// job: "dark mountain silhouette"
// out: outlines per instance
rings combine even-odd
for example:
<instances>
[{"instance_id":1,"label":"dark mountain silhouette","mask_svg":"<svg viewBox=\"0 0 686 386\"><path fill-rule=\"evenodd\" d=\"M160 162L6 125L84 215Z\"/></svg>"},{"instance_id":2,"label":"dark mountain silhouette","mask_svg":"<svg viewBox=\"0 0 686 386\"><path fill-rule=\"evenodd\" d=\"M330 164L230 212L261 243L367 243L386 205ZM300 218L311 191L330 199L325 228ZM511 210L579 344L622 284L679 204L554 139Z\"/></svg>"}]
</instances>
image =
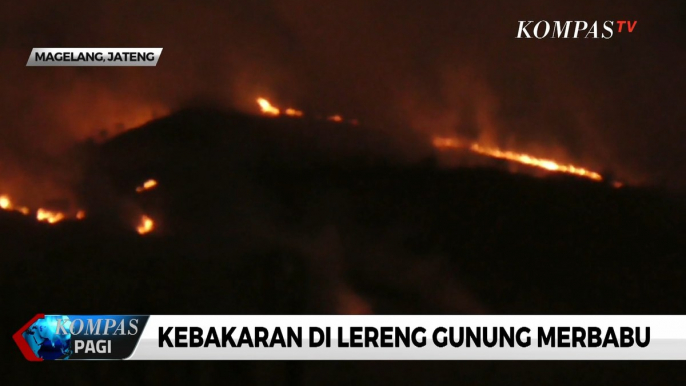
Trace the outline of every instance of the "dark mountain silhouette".
<instances>
[{"instance_id":1,"label":"dark mountain silhouette","mask_svg":"<svg viewBox=\"0 0 686 386\"><path fill-rule=\"evenodd\" d=\"M648 375L655 364L593 363L224 363L132 364L109 363L28 367L8 336L37 312L176 314L271 314L326 313L445 314L468 313L528 314L685 314L681 296L684 292L684 207L665 193L641 188L618 188L558 174L539 179L526 174L511 174L497 168L440 168L427 152L410 157L396 141L366 128L318 121L262 118L208 109L186 110L125 133L101 145L84 145L86 174L77 192L89 216L83 221L45 225L15 213L0 212L0 247L3 263L0 278L6 315L2 323L10 366L3 377L13 383L64 381L90 383L100 375L131 383L206 383L220 378L238 384L416 384L420 382L501 384L522 383L581 384L600 379L637 384L678 374L676 366L661 364L656 374ZM143 213L156 220L156 231L143 237L135 233L135 224ZM160 182L157 188L139 195L134 188L151 177Z\"/></svg>"}]
</instances>

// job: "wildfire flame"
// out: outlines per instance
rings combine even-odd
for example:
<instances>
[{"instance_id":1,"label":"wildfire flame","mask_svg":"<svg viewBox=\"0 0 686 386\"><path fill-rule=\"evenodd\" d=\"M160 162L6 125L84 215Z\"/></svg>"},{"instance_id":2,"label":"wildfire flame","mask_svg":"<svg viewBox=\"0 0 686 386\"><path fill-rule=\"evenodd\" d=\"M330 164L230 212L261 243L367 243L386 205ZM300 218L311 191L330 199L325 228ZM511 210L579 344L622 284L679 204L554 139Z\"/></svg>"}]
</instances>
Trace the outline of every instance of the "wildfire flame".
<instances>
[{"instance_id":1,"label":"wildfire flame","mask_svg":"<svg viewBox=\"0 0 686 386\"><path fill-rule=\"evenodd\" d=\"M6 195L2 195L1 197L0 195L0 209L7 210L11 210L12 208L12 206L10 198Z\"/></svg>"},{"instance_id":2,"label":"wildfire flame","mask_svg":"<svg viewBox=\"0 0 686 386\"><path fill-rule=\"evenodd\" d=\"M258 104L262 114L270 116L281 116L283 112L283 114L287 116L297 118L301 118L305 115L303 111L292 108L287 108L282 111L280 108L274 105L269 101L266 98L260 97L256 99L257 104ZM340 114L337 114L326 117L326 120L333 122L340 123L344 122L344 118ZM348 121L348 123L355 126L359 125L359 121L356 119L352 119Z\"/></svg>"},{"instance_id":3,"label":"wildfire flame","mask_svg":"<svg viewBox=\"0 0 686 386\"><path fill-rule=\"evenodd\" d=\"M275 106L265 98L260 97L256 100L263 114L273 116L281 116L281 109ZM292 108L288 108L283 111L286 116L299 118L304 116L304 113L302 111Z\"/></svg>"},{"instance_id":4,"label":"wildfire flame","mask_svg":"<svg viewBox=\"0 0 686 386\"><path fill-rule=\"evenodd\" d=\"M275 116L279 116L281 112L278 108L274 107L267 99L263 98L259 98L258 97L257 102L263 114Z\"/></svg>"},{"instance_id":5,"label":"wildfire flame","mask_svg":"<svg viewBox=\"0 0 686 386\"><path fill-rule=\"evenodd\" d=\"M301 117L305 114L303 112L292 108L289 108L285 110L285 114L289 116L296 117Z\"/></svg>"},{"instance_id":6,"label":"wildfire flame","mask_svg":"<svg viewBox=\"0 0 686 386\"><path fill-rule=\"evenodd\" d=\"M40 208L36 212L35 218L40 222L44 222L50 224L55 224L70 217L66 213L59 211ZM31 211L28 207L22 206L15 206L9 196L5 194L0 196L0 208L1 210L18 212L24 215L30 215ZM81 220L85 218L85 211L79 209L74 216L77 220Z\"/></svg>"},{"instance_id":7,"label":"wildfire flame","mask_svg":"<svg viewBox=\"0 0 686 386\"><path fill-rule=\"evenodd\" d=\"M469 148L476 153L482 154L496 158L509 160L527 165L533 166L548 170L576 175L598 181L602 181L602 176L598 173L570 164L564 165L548 159L537 158L526 154L509 151L502 151L496 148L489 148L481 146L477 144L474 144Z\"/></svg>"},{"instance_id":8,"label":"wildfire flame","mask_svg":"<svg viewBox=\"0 0 686 386\"><path fill-rule=\"evenodd\" d=\"M477 143L465 144L455 138L447 137L434 137L433 142L434 147L441 149L467 149L475 153L498 159L503 159L522 164L552 171L570 174L591 179L597 181L602 181L603 177L600 174L581 167L569 164L561 164L549 159L535 157L527 154L510 151L506 151L496 148L483 146Z\"/></svg>"},{"instance_id":9,"label":"wildfire flame","mask_svg":"<svg viewBox=\"0 0 686 386\"><path fill-rule=\"evenodd\" d=\"M65 219L65 215L61 212L52 211L41 208L39 208L36 214L37 221L41 221L46 222L50 224L54 224L61 221Z\"/></svg>"},{"instance_id":10,"label":"wildfire flame","mask_svg":"<svg viewBox=\"0 0 686 386\"><path fill-rule=\"evenodd\" d=\"M465 149L474 153L498 159L502 159L550 171L558 172L575 175L597 181L602 181L603 177L599 173L571 164L562 164L550 159L540 158L527 154L491 147L484 146L478 143L465 143L454 137L433 137L433 143L434 147L441 150L454 149ZM273 105L265 98L260 97L256 100L263 114L273 116L277 116L281 115L281 110ZM287 116L300 117L304 116L303 112L292 108L289 108L284 111ZM326 120L333 122L340 123L344 122L344 118L338 114L327 116ZM149 189L145 186L137 188L137 193ZM348 121L353 125L360 123L355 119ZM151 180L153 184L150 188L154 187L157 183Z\"/></svg>"},{"instance_id":11,"label":"wildfire flame","mask_svg":"<svg viewBox=\"0 0 686 386\"><path fill-rule=\"evenodd\" d=\"M35 217L37 221L49 224L55 224L64 220L70 219L82 220L86 218L86 212L83 210L79 210L75 213L69 214L60 211L43 208L39 208L35 213ZM19 212L28 216L31 212L29 208L21 206L15 206L7 193L0 196L0 210ZM154 221L147 216L142 216L140 222L136 228L137 232L142 235L149 233L154 230ZM156 180L149 180L140 187L144 190L148 190L154 188L157 184Z\"/></svg>"},{"instance_id":12,"label":"wildfire flame","mask_svg":"<svg viewBox=\"0 0 686 386\"><path fill-rule=\"evenodd\" d=\"M153 229L154 231L154 222L151 218L146 215L142 215L139 224L136 229L137 229L137 231L140 235L144 235L150 233Z\"/></svg>"},{"instance_id":13,"label":"wildfire flame","mask_svg":"<svg viewBox=\"0 0 686 386\"><path fill-rule=\"evenodd\" d=\"M22 206L15 207L12 202L12 201L8 195L0 195L0 209L7 211L15 211L23 214L26 215L30 214L30 212L29 208Z\"/></svg>"},{"instance_id":14,"label":"wildfire flame","mask_svg":"<svg viewBox=\"0 0 686 386\"><path fill-rule=\"evenodd\" d=\"M158 184L157 180L151 179L150 179L146 181L142 185L136 188L136 192L138 193L142 193L142 192L154 189Z\"/></svg>"}]
</instances>

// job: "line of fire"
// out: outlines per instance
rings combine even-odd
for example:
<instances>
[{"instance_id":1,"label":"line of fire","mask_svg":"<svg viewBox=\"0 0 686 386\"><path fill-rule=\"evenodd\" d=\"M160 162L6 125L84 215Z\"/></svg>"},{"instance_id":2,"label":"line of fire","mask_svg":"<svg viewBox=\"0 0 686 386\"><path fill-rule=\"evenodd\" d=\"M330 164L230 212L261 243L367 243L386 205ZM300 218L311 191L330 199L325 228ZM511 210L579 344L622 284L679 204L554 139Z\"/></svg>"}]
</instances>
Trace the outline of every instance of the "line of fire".
<instances>
[{"instance_id":1,"label":"line of fire","mask_svg":"<svg viewBox=\"0 0 686 386\"><path fill-rule=\"evenodd\" d=\"M548 172L567 174L598 182L604 181L603 176L599 173L577 165L569 164L524 153L487 146L455 137L439 136L432 136L431 141L432 146L439 152L467 152L485 157L523 165ZM70 211L63 211L59 209L45 208L32 209L26 206L15 204L14 198L2 193L0 197L0 209L5 211L16 212L26 216L34 216L37 221L49 224L55 224L65 221L77 221L84 220L87 216L85 209L78 209ZM338 114L324 114L310 115L298 109L292 107L282 108L263 97L259 97L255 100L260 114L266 117L282 117L292 119L308 119L326 121L334 123L356 126L360 124L359 120L354 118L348 119ZM147 214L140 214L134 229L138 234L145 235L155 231L155 221ZM132 189L138 194L145 194L157 188L159 182L151 177ZM624 183L614 180L610 183L616 188L622 187Z\"/></svg>"}]
</instances>

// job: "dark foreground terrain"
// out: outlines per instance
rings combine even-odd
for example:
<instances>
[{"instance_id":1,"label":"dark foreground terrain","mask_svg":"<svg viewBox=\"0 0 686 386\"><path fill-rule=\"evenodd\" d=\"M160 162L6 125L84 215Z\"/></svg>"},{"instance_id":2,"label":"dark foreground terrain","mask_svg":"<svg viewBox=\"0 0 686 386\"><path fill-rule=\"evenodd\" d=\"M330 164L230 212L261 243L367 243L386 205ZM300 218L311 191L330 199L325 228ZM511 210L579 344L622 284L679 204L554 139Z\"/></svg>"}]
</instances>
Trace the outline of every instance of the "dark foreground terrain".
<instances>
[{"instance_id":1,"label":"dark foreground terrain","mask_svg":"<svg viewBox=\"0 0 686 386\"><path fill-rule=\"evenodd\" d=\"M303 314L324 313L435 314L484 313L507 314L685 314L685 211L674 198L655 191L635 188L615 189L604 184L557 176L542 178L510 174L494 169L441 169L431 160L407 163L379 136L341 125L249 117L206 110L186 111L126 133L102 145L84 146L85 179L77 189L89 218L50 226L14 213L0 212L0 282L4 315L2 320L5 384L74 384L114 383L278 385L477 384L677 384L685 378L682 363L558 362L468 362L179 363L29 363L23 360L10 335L36 313L207 314ZM143 238L133 230L142 213L154 218L157 228ZM159 181L159 188L137 195L134 188L150 177Z\"/></svg>"}]
</instances>

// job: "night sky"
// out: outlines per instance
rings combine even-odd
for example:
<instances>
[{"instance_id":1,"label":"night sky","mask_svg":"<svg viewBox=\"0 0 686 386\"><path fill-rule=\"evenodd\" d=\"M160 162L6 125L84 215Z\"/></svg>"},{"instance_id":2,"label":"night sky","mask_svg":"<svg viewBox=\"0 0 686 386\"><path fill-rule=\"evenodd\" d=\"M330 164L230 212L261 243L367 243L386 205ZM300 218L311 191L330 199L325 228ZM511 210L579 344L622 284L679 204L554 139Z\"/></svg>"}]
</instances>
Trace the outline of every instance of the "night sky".
<instances>
[{"instance_id":1,"label":"night sky","mask_svg":"<svg viewBox=\"0 0 686 386\"><path fill-rule=\"evenodd\" d=\"M599 171L611 171L626 181L684 187L685 99L686 6L683 1L548 1L538 0L481 2L380 0L179 1L133 1L97 2L83 1L13 2L5 5L0 18L4 29L0 42L2 93L0 103L0 188L21 184L45 173L55 156L84 138L109 136L191 103L206 101L247 112L256 112L254 100L258 95L305 110L356 117L369 126L400 136L417 131L428 134L455 134L497 146L584 165ZM32 47L164 47L159 65L153 68L26 68L26 61ZM638 20L633 34L616 34L612 39L516 40L518 20Z\"/></svg>"}]
</instances>

